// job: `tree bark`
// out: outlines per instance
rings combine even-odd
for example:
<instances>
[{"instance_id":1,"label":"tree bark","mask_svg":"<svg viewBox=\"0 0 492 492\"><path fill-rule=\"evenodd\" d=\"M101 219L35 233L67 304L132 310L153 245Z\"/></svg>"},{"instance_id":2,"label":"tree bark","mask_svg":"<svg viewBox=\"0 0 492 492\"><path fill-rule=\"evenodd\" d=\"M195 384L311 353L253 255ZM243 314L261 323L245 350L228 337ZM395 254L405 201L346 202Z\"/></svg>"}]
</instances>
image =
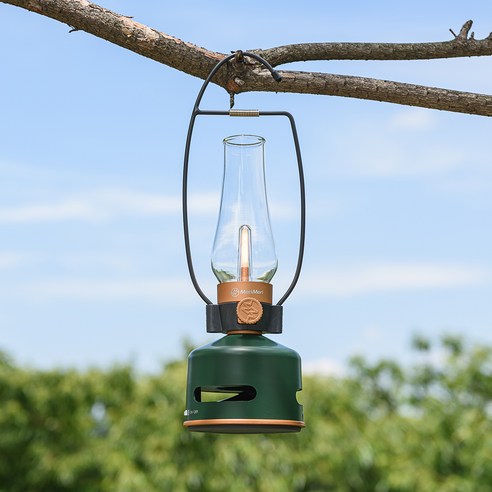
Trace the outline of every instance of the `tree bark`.
<instances>
[{"instance_id":1,"label":"tree bark","mask_svg":"<svg viewBox=\"0 0 492 492\"><path fill-rule=\"evenodd\" d=\"M279 84L271 78L270 74L253 60L246 58L243 63L232 62L214 78L214 82L232 94L251 91L262 91L302 93L339 96L373 100L443 110L488 116L492 116L492 96L376 79L314 72L280 71L283 79ZM63 22L72 28L70 32L82 30L188 74L204 79L219 60L227 55L208 50L161 32L85 0L0 0L3 3L14 5ZM317 60L415 60L492 55L492 33L484 40L476 40L472 32L469 37L472 21L467 21L460 30L451 41L428 43L309 43L276 47L254 51L275 66L298 61Z\"/></svg>"}]
</instances>

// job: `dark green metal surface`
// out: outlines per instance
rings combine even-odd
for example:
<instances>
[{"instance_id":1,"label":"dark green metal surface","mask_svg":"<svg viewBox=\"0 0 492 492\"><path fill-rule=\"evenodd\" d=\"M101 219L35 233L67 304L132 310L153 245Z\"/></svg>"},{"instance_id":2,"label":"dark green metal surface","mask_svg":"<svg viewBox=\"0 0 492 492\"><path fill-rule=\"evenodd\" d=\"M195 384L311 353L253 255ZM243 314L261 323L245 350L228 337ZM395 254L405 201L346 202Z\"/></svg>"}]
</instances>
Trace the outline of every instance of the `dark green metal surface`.
<instances>
[{"instance_id":1,"label":"dark green metal surface","mask_svg":"<svg viewBox=\"0 0 492 492\"><path fill-rule=\"evenodd\" d=\"M303 417L302 406L296 401L296 393L302 388L301 375L301 360L296 352L261 335L241 334L232 334L210 344L196 349L189 355L188 364L187 403L184 422L223 419L266 419L274 421L294 421L302 423ZM229 430L194 428L190 426L190 430L211 430L217 432L283 432L300 430L300 426L290 429L284 428L280 425L269 431L266 426L261 430L238 426ZM221 401L201 402L201 391L223 393Z\"/></svg>"}]
</instances>

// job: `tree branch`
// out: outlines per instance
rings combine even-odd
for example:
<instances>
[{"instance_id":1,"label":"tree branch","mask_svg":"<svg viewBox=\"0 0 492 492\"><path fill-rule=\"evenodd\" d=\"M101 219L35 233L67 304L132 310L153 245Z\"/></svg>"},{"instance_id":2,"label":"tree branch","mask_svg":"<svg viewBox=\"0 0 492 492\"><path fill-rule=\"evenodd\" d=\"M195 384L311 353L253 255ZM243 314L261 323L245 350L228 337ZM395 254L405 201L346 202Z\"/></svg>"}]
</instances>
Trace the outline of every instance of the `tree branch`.
<instances>
[{"instance_id":1,"label":"tree branch","mask_svg":"<svg viewBox=\"0 0 492 492\"><path fill-rule=\"evenodd\" d=\"M348 97L434 109L486 116L492 116L492 96L425 86L362 77L306 72L278 71L283 78L281 83L279 84L265 76L268 87L250 85L252 90L265 91L278 91L278 85L282 85L282 92L305 93Z\"/></svg>"},{"instance_id":2,"label":"tree branch","mask_svg":"<svg viewBox=\"0 0 492 492\"><path fill-rule=\"evenodd\" d=\"M338 60L421 60L492 55L492 34L482 40L477 40L472 37L468 38L467 34L473 21L467 21L463 27L459 35L453 34L455 37L452 41L421 43L309 43L286 45L263 50L253 50L267 60L272 66L301 61ZM464 30L465 26L469 29Z\"/></svg>"},{"instance_id":3,"label":"tree branch","mask_svg":"<svg viewBox=\"0 0 492 492\"><path fill-rule=\"evenodd\" d=\"M283 81L277 84L254 60L245 59L243 63L234 62L214 77L214 82L231 93L254 91L263 91L320 94L359 98L479 115L492 116L492 96L367 78L322 73L282 71ZM188 74L204 79L224 54L210 51L156 30L85 0L0 0L0 2L17 6L57 20L70 26L71 32L82 30ZM467 21L453 40L433 43L310 43L284 46L254 51L275 66L298 61L317 60L415 60L492 55L492 33L484 40L475 40L473 33L468 37L473 21Z\"/></svg>"}]
</instances>

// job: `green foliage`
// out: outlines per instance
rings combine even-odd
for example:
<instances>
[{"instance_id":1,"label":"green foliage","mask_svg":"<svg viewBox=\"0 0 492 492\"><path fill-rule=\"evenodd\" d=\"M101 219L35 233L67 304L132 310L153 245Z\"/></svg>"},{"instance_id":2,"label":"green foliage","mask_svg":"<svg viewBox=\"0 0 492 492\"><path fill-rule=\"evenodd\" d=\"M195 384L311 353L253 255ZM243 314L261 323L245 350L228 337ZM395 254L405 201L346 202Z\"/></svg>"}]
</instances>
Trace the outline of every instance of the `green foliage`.
<instances>
[{"instance_id":1,"label":"green foliage","mask_svg":"<svg viewBox=\"0 0 492 492\"><path fill-rule=\"evenodd\" d=\"M418 363L413 367L404 367L393 361L381 361L371 364L361 358L354 358L345 377L305 377L302 397L308 426L300 434L243 436L195 434L182 429L186 372L186 361L177 361L166 364L159 375L138 375L129 367L117 367L107 371L37 371L20 368L0 352L0 492L116 491L120 492L187 491L213 492L352 491L486 492L492 489L492 347L469 347L458 337L445 337L436 351L428 340L421 337L414 340Z\"/></svg>"}]
</instances>

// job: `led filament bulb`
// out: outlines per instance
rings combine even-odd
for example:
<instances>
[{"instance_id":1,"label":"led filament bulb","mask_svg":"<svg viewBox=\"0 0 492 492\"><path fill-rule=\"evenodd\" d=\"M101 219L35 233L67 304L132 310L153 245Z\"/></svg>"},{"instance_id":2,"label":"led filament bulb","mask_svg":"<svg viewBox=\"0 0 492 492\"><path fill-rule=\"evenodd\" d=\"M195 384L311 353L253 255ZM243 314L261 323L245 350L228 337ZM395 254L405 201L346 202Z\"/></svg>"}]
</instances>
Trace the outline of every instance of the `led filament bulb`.
<instances>
[{"instance_id":1,"label":"led filament bulb","mask_svg":"<svg viewBox=\"0 0 492 492\"><path fill-rule=\"evenodd\" d=\"M270 282L277 269L277 259L271 227L267 200L264 165L264 147L265 141L262 137L251 135L236 135L224 139L224 170L220 210L212 254L212 269L220 283L229 282Z\"/></svg>"},{"instance_id":2,"label":"led filament bulb","mask_svg":"<svg viewBox=\"0 0 492 492\"><path fill-rule=\"evenodd\" d=\"M240 270L239 277L241 282L246 282L250 281L251 250L251 231L248 225L244 225L240 227L239 248L239 260Z\"/></svg>"}]
</instances>

